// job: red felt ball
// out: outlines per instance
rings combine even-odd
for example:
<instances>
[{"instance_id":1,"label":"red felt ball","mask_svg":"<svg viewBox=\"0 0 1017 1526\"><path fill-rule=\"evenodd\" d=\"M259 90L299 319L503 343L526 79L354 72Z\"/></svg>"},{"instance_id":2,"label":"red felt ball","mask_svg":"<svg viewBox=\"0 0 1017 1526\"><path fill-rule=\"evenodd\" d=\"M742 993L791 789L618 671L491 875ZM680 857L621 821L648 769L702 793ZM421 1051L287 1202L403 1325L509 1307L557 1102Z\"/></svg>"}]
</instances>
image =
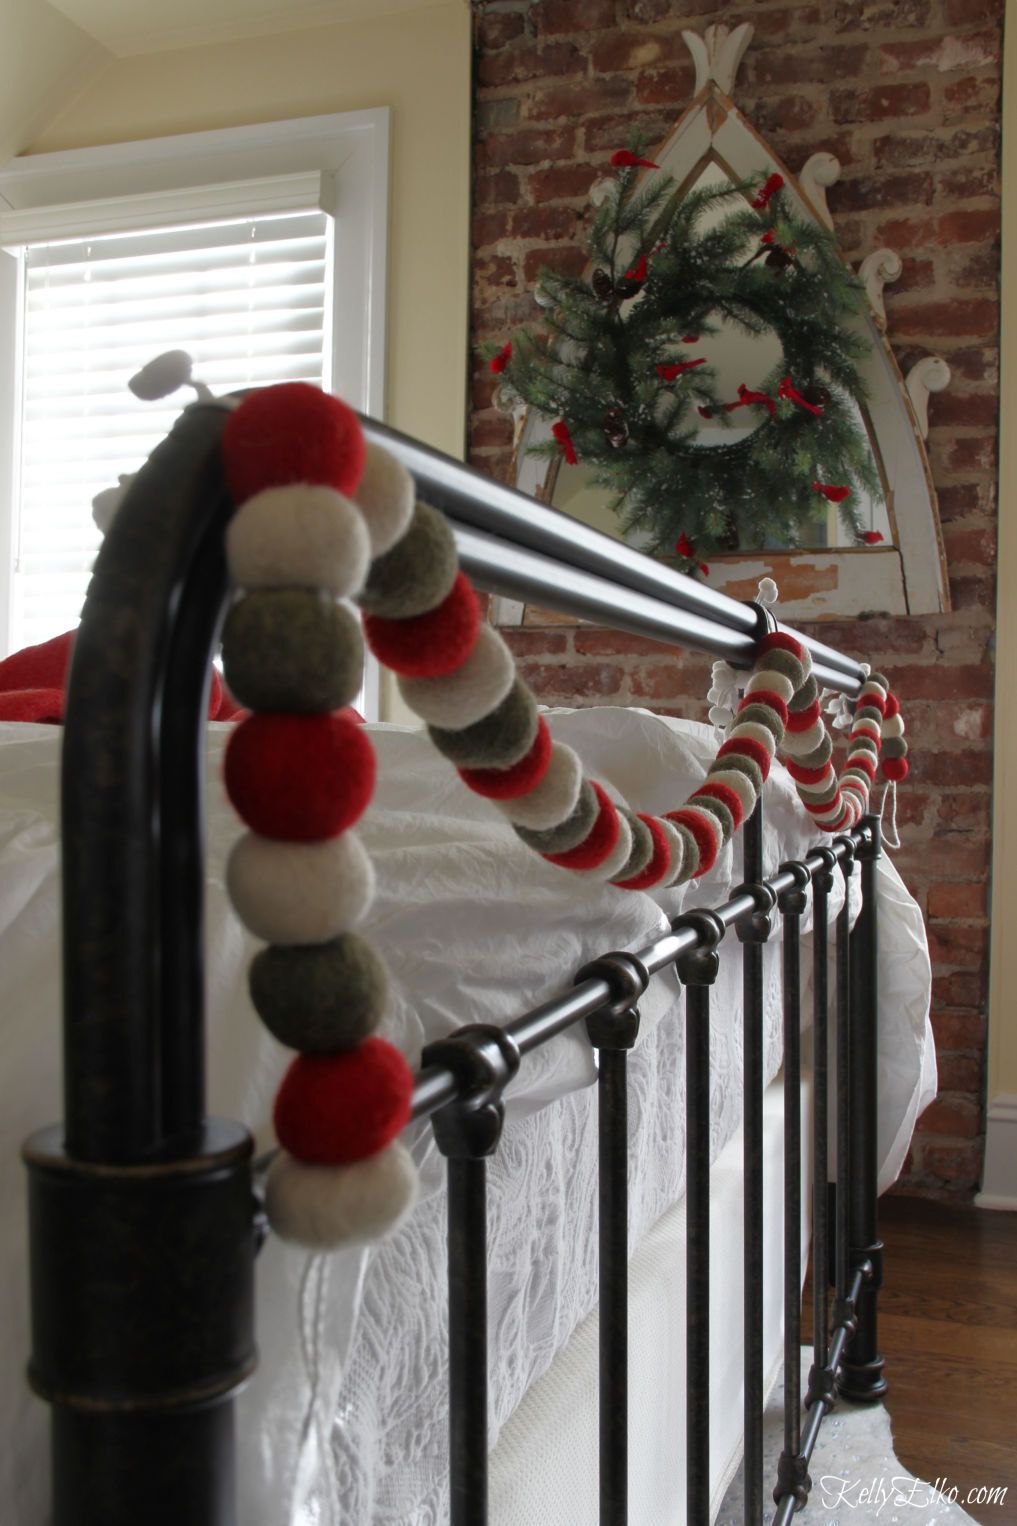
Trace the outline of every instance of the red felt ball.
<instances>
[{"instance_id":1,"label":"red felt ball","mask_svg":"<svg viewBox=\"0 0 1017 1526\"><path fill-rule=\"evenodd\" d=\"M775 649L788 651L801 661L803 654L803 649L801 643L788 634L779 631L769 633L760 640L757 649L757 661L762 654Z\"/></svg>"},{"instance_id":2,"label":"red felt ball","mask_svg":"<svg viewBox=\"0 0 1017 1526\"><path fill-rule=\"evenodd\" d=\"M798 712L789 712L787 723L787 730L793 734L806 731L820 719L821 713L818 698L803 710Z\"/></svg>"},{"instance_id":3,"label":"red felt ball","mask_svg":"<svg viewBox=\"0 0 1017 1526\"><path fill-rule=\"evenodd\" d=\"M294 1157L305 1162L336 1165L360 1160L378 1153L400 1133L410 1116L414 1078L403 1055L388 1042L371 1036L354 1049L334 1054L299 1054L287 1070L277 1094L274 1111L274 1124L279 1144Z\"/></svg>"},{"instance_id":4,"label":"red felt ball","mask_svg":"<svg viewBox=\"0 0 1017 1526\"><path fill-rule=\"evenodd\" d=\"M670 844L665 833L654 817L637 812L638 819L644 823L650 831L653 842L653 851L650 861L640 872L626 880L617 880L613 882L618 888L630 890L643 890L659 882L670 868L671 854Z\"/></svg>"},{"instance_id":5,"label":"red felt ball","mask_svg":"<svg viewBox=\"0 0 1017 1526\"><path fill-rule=\"evenodd\" d=\"M312 841L334 837L354 823L364 810L373 793L376 766L375 753L365 729L341 714L262 713L249 715L233 732L227 746L224 765L225 788L235 810L252 830L265 837L297 841Z\"/></svg>"},{"instance_id":6,"label":"red felt ball","mask_svg":"<svg viewBox=\"0 0 1017 1526\"><path fill-rule=\"evenodd\" d=\"M482 796L493 799L515 799L531 790L542 779L550 761L552 741L546 723L541 715L538 719L537 736L529 752L515 764L505 769L489 768L463 768L458 770L460 776L470 789Z\"/></svg>"},{"instance_id":7,"label":"red felt ball","mask_svg":"<svg viewBox=\"0 0 1017 1526\"><path fill-rule=\"evenodd\" d=\"M732 738L722 744L717 756L721 758L733 753L739 753L755 762L760 768L764 782L768 776L771 763L771 756L765 745L752 738Z\"/></svg>"},{"instance_id":8,"label":"red felt ball","mask_svg":"<svg viewBox=\"0 0 1017 1526\"><path fill-rule=\"evenodd\" d=\"M746 693L739 705L739 712L754 703L762 703L773 709L783 724L787 727L788 721L788 712L787 705L781 696L772 691L764 690L757 690Z\"/></svg>"},{"instance_id":9,"label":"red felt ball","mask_svg":"<svg viewBox=\"0 0 1017 1526\"><path fill-rule=\"evenodd\" d=\"M884 717L888 719L900 713L900 705L896 696L889 692L886 698L884 712Z\"/></svg>"},{"instance_id":10,"label":"red felt ball","mask_svg":"<svg viewBox=\"0 0 1017 1526\"><path fill-rule=\"evenodd\" d=\"M905 757L898 758L888 758L883 761L881 766L884 777L893 781L901 781L909 774L909 763Z\"/></svg>"},{"instance_id":11,"label":"red felt ball","mask_svg":"<svg viewBox=\"0 0 1017 1526\"><path fill-rule=\"evenodd\" d=\"M858 769L866 773L870 781L875 780L876 768L875 762L870 753L864 752L862 753L849 753L848 764L851 768Z\"/></svg>"},{"instance_id":12,"label":"red felt ball","mask_svg":"<svg viewBox=\"0 0 1017 1526\"><path fill-rule=\"evenodd\" d=\"M708 780L705 784L695 791L691 799L704 795L714 798L727 807L732 814L735 831L741 825L744 814L744 808L740 797L734 789L725 784Z\"/></svg>"},{"instance_id":13,"label":"red felt ball","mask_svg":"<svg viewBox=\"0 0 1017 1526\"><path fill-rule=\"evenodd\" d=\"M584 840L573 849L561 853L543 855L551 863L576 870L591 869L601 864L616 847L620 831L618 815L614 805L600 785L591 781L599 802L600 809L591 831Z\"/></svg>"},{"instance_id":14,"label":"red felt ball","mask_svg":"<svg viewBox=\"0 0 1017 1526\"><path fill-rule=\"evenodd\" d=\"M380 661L400 675L415 677L438 677L451 673L466 660L476 641L480 618L476 594L464 572L459 572L449 594L436 608L416 616L400 619L364 614L363 625L367 644Z\"/></svg>"},{"instance_id":15,"label":"red felt ball","mask_svg":"<svg viewBox=\"0 0 1017 1526\"><path fill-rule=\"evenodd\" d=\"M796 763L793 759L789 759L786 766L792 777L801 784L812 785L822 783L830 774L833 768L832 759L818 767L804 767Z\"/></svg>"},{"instance_id":16,"label":"red felt ball","mask_svg":"<svg viewBox=\"0 0 1017 1526\"><path fill-rule=\"evenodd\" d=\"M676 822L685 827L692 833L699 851L699 866L693 878L697 878L708 871L714 865L721 843L719 825L713 817L702 811L685 808L667 813L665 818Z\"/></svg>"},{"instance_id":17,"label":"red felt ball","mask_svg":"<svg viewBox=\"0 0 1017 1526\"><path fill-rule=\"evenodd\" d=\"M364 468L366 449L359 418L347 404L301 381L264 388L248 395L228 417L222 432L222 458L228 489L238 505L263 490L298 483L330 487L350 497L359 483Z\"/></svg>"},{"instance_id":18,"label":"red felt ball","mask_svg":"<svg viewBox=\"0 0 1017 1526\"><path fill-rule=\"evenodd\" d=\"M45 688L27 688L0 692L0 721L31 722L39 724L63 725L65 696L61 689Z\"/></svg>"},{"instance_id":19,"label":"red felt ball","mask_svg":"<svg viewBox=\"0 0 1017 1526\"><path fill-rule=\"evenodd\" d=\"M811 815L816 816L825 814L835 809L841 803L842 797L839 787L834 797L827 801L814 804L802 801L805 808Z\"/></svg>"}]
</instances>

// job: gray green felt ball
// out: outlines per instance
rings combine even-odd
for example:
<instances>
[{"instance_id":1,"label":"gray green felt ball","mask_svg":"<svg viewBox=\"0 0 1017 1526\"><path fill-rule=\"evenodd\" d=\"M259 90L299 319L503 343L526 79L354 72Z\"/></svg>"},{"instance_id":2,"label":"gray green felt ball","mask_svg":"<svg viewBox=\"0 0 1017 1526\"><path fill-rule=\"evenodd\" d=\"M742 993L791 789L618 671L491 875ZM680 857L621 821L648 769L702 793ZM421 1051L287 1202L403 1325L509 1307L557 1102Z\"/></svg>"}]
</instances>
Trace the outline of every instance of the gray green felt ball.
<instances>
[{"instance_id":1,"label":"gray green felt ball","mask_svg":"<svg viewBox=\"0 0 1017 1526\"><path fill-rule=\"evenodd\" d=\"M554 827L538 830L516 826L515 831L522 841L541 854L550 854L567 852L585 840L592 828L599 812L599 801L589 780L584 779L576 806L565 820Z\"/></svg>"},{"instance_id":2,"label":"gray green felt ball","mask_svg":"<svg viewBox=\"0 0 1017 1526\"><path fill-rule=\"evenodd\" d=\"M252 1003L267 1028L282 1044L305 1053L331 1053L355 1049L375 1029L384 1011L389 988L385 966L369 942L350 931L322 944L266 947L253 959L248 976Z\"/></svg>"},{"instance_id":3,"label":"gray green felt ball","mask_svg":"<svg viewBox=\"0 0 1017 1526\"><path fill-rule=\"evenodd\" d=\"M222 633L223 672L229 691L242 706L255 711L320 712L337 710L353 701L360 687L363 667L363 641L356 619L325 590L298 588L259 589L242 597L229 610Z\"/></svg>"},{"instance_id":4,"label":"gray green felt ball","mask_svg":"<svg viewBox=\"0 0 1017 1526\"><path fill-rule=\"evenodd\" d=\"M458 730L428 726L429 735L437 750L458 768L507 768L518 762L528 753L536 738L538 729L538 714L536 702L526 684L517 677L506 697L486 716L469 726Z\"/></svg>"},{"instance_id":5,"label":"gray green felt ball","mask_svg":"<svg viewBox=\"0 0 1017 1526\"><path fill-rule=\"evenodd\" d=\"M357 601L366 613L396 619L411 618L437 608L450 593L458 572L458 560L452 531L444 515L426 503L417 501L407 532L388 551L375 559Z\"/></svg>"}]
</instances>

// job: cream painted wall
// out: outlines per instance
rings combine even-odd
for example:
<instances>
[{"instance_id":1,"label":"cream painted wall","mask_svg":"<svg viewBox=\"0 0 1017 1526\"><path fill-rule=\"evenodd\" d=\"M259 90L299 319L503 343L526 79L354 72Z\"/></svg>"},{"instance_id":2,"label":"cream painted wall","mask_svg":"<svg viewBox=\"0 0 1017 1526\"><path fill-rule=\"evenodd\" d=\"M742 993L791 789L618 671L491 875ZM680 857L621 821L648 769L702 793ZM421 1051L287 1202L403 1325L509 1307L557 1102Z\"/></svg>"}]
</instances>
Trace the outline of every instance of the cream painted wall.
<instances>
[{"instance_id":1,"label":"cream painted wall","mask_svg":"<svg viewBox=\"0 0 1017 1526\"><path fill-rule=\"evenodd\" d=\"M988 1085L989 1104L1002 1095L1017 1096L1017 939L1011 934L1017 911L1017 630L1017 444L1011 427L1000 429L996 691L993 866ZM1017 129L1017 0L1007 0L1004 35L1003 124L1001 419L1005 421L1017 410Z\"/></svg>"},{"instance_id":2,"label":"cream painted wall","mask_svg":"<svg viewBox=\"0 0 1017 1526\"><path fill-rule=\"evenodd\" d=\"M386 365L386 420L393 426L461 459L464 450L468 361L471 62L471 19L467 0L448 0L428 8L337 25L114 60L95 83L49 122L31 142L28 152L41 152L380 106L390 107L392 136L388 330ZM381 713L390 720L418 724L385 673Z\"/></svg>"},{"instance_id":3,"label":"cream painted wall","mask_svg":"<svg viewBox=\"0 0 1017 1526\"><path fill-rule=\"evenodd\" d=\"M35 136L28 151L42 152L379 106L390 107L392 138L387 421L453 455L462 455L465 429L469 291L470 15L466 0L448 0L442 4L394 16L114 60L91 86Z\"/></svg>"},{"instance_id":4,"label":"cream painted wall","mask_svg":"<svg viewBox=\"0 0 1017 1526\"><path fill-rule=\"evenodd\" d=\"M24 150L45 122L97 76L110 63L110 54L45 0L0 0L0 165Z\"/></svg>"}]
</instances>

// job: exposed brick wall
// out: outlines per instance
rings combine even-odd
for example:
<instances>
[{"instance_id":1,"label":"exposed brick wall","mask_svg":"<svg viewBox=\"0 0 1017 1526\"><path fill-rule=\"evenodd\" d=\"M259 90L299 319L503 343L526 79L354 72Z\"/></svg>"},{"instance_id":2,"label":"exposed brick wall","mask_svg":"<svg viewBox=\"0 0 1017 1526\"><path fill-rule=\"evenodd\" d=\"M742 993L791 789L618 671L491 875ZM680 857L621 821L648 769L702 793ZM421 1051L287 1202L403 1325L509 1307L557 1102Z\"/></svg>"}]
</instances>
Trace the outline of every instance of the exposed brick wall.
<instances>
[{"instance_id":1,"label":"exposed brick wall","mask_svg":"<svg viewBox=\"0 0 1017 1526\"><path fill-rule=\"evenodd\" d=\"M817 150L833 151L842 163L842 178L827 194L841 246L852 260L888 244L904 259L903 277L886 290L888 332L903 370L929 352L944 355L953 373L952 387L932 400L929 451L939 497L954 609L950 616L822 623L820 637L882 667L903 700L913 768L898 800L905 845L896 861L927 915L934 967L934 1022L940 1061L940 1096L921 1120L903 1184L908 1191L968 1196L978 1184L983 1148L992 769L993 634L996 510L1000 69L1003 0L827 0L790 6L783 0L759 0L719 12L711 0L477 0L473 337L504 339L515 324L539 321L532 291L541 265L580 270L588 190L636 123L654 143L666 139L691 95L695 73L680 30L750 21L756 30L733 90L736 102L794 172ZM524 671L541 696L555 703L622 702L702 719L710 664L631 637L546 621L529 610L526 627L511 635ZM492 377L476 365L471 440L474 463L503 478L509 470L512 425L492 408Z\"/></svg>"}]
</instances>

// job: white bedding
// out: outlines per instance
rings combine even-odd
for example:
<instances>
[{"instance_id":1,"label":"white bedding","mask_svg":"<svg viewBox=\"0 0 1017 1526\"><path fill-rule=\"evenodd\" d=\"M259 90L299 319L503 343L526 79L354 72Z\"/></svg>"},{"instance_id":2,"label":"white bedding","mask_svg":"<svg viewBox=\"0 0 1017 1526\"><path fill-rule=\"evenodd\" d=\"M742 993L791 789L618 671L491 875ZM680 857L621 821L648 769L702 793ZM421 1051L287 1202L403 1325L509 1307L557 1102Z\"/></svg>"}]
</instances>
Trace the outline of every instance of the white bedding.
<instances>
[{"instance_id":1,"label":"white bedding","mask_svg":"<svg viewBox=\"0 0 1017 1526\"><path fill-rule=\"evenodd\" d=\"M441 1520L444 1464L436 1386L443 1384L443 1297L421 1297L421 1289L443 1286L441 1165L423 1125L412 1140L422 1170L423 1200L407 1229L380 1250L314 1258L272 1240L258 1261L260 1370L240 1401L242 1521L265 1526L336 1521L422 1523ZM374 727L380 783L361 830L378 872L379 893L367 927L393 973L394 998L385 1031L415 1061L422 1044L462 1022L509 1019L567 985L575 968L606 947L638 947L660 932L688 898L687 886L653 898L599 886L544 863L522 846L491 804L471 795L418 731ZM0 1400L0 1518L31 1526L46 1519L44 1408L25 1394L21 1374L27 1352L23 1187L16 1147L28 1132L59 1117L59 971L56 802L60 732L52 727L0 725L0 945L6 997L3 1026L0 1317L14 1341ZM582 1031L573 1031L527 1059L511 1091L504 1147L492 1173L492 1439L527 1387L592 1306L591 1056ZM238 828L217 781L226 729L213 727L209 745L209 1067L212 1111L244 1121L267 1146L273 1092L288 1056L250 1015L243 976L253 943L236 924L222 894L222 863ZM915 1115L930 1097L929 974L920 914L884 859L880 897L897 908L881 927L880 1154L883 1186L900 1170ZM549 715L552 733L578 749L589 771L637 809L656 813L679 805L702 778L716 747L709 729L611 707ZM683 1191L679 1023L662 1021L681 1007L673 975L661 974L642 1003L643 1033L632 1060L632 1245ZM715 996L711 1144L715 1158L738 1124L740 1050L737 963L728 960ZM806 852L813 838L785 773L775 769L766 793L766 870ZM716 903L742 878L731 848L693 889L695 903ZM766 1020L768 1078L779 1064L779 1007L770 1000ZM775 998L778 949L767 956L768 985Z\"/></svg>"}]
</instances>

